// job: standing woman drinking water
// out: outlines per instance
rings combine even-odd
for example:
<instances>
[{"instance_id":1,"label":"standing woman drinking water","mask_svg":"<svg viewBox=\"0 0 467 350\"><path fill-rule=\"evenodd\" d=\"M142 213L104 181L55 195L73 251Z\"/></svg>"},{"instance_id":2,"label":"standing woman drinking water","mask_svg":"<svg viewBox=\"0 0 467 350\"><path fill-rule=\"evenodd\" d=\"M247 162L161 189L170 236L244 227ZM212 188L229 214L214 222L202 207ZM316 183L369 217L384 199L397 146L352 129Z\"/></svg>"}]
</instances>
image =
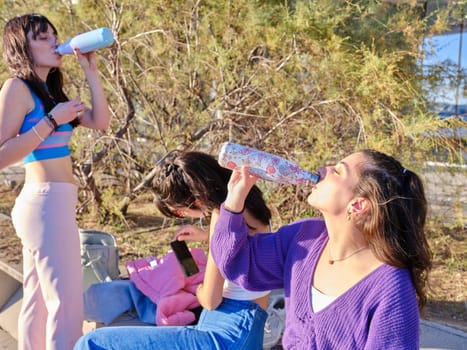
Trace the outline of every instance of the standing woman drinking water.
<instances>
[{"instance_id":1,"label":"standing woman drinking water","mask_svg":"<svg viewBox=\"0 0 467 350\"><path fill-rule=\"evenodd\" d=\"M416 174L405 168L394 158L373 150L365 150L350 155L335 165L319 168L320 181L311 187L308 203L321 212L322 218L304 219L280 228L277 233L248 236L242 213L247 193L257 179L244 168L233 172L229 185L229 190L211 239L211 253L222 274L247 289L256 290L284 288L286 297L286 325L282 345L287 349L419 349L419 310L426 302L425 287L432 257L424 232L427 205L421 180Z\"/></svg>"},{"instance_id":2,"label":"standing woman drinking water","mask_svg":"<svg viewBox=\"0 0 467 350\"><path fill-rule=\"evenodd\" d=\"M21 192L17 198L12 213L13 224L23 246L23 300L19 317L18 348L22 350L70 350L82 333L83 307L79 236L75 213L77 201L77 186L73 177L69 143L74 128L78 125L93 129L104 129L108 127L110 118L107 101L98 74L96 56L94 52L83 54L75 49L75 55L85 75L91 94L92 106L88 109L78 96L69 100L63 90L63 79L60 69L62 57L54 52L58 45L57 30L47 18L38 14L28 14L12 18L6 23L3 33L3 57L13 76L5 81L0 91L0 169L22 160L25 168L25 182Z\"/></svg>"}]
</instances>

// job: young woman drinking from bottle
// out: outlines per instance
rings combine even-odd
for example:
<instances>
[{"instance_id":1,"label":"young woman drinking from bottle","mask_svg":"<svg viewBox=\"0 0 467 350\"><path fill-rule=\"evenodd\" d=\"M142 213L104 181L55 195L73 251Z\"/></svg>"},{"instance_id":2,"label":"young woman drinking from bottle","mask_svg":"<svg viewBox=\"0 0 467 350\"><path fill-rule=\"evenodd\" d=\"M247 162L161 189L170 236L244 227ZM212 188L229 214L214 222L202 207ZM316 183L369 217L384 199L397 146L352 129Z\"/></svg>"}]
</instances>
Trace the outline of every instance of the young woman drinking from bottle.
<instances>
[{"instance_id":1,"label":"young woman drinking from bottle","mask_svg":"<svg viewBox=\"0 0 467 350\"><path fill-rule=\"evenodd\" d=\"M276 233L250 236L242 214L245 207L245 198L257 179L244 167L240 170L234 170L228 186L229 190L211 239L211 253L223 275L247 289L259 291L266 289L285 288L286 324L282 345L287 349L419 349L419 310L426 302L425 292L428 272L431 266L431 254L424 231L427 205L421 180L415 173L405 168L394 158L373 150L364 150L350 155L334 165L319 168L320 181L310 187L309 204L321 212L322 217L303 219L280 228Z\"/></svg>"},{"instance_id":2,"label":"young woman drinking from bottle","mask_svg":"<svg viewBox=\"0 0 467 350\"><path fill-rule=\"evenodd\" d=\"M22 350L70 350L82 333L83 314L82 279L79 234L75 216L77 200L77 187L72 171L69 143L74 127L78 125L93 129L106 129L110 119L107 101L99 77L95 52L83 54L76 50L75 55L87 81L91 93L92 105L89 109L78 96L70 100L64 92L61 68L61 56L54 51L58 45L57 30L47 18L39 14L27 14L12 18L6 23L3 33L3 57L13 76L5 81L0 91L0 169L20 161L24 163L25 183L15 203L12 213L13 224L23 246L23 300L18 322L18 348Z\"/></svg>"}]
</instances>

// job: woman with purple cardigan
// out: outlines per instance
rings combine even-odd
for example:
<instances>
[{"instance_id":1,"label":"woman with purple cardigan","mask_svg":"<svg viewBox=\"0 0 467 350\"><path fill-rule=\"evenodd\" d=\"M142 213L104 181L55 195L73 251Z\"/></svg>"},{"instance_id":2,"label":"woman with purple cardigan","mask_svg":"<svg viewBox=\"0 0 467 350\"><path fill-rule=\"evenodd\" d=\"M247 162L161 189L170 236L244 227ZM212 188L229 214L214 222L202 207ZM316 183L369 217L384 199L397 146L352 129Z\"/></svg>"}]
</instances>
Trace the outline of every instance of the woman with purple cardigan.
<instances>
[{"instance_id":1,"label":"woman with purple cardigan","mask_svg":"<svg viewBox=\"0 0 467 350\"><path fill-rule=\"evenodd\" d=\"M424 232L427 205L421 180L416 174L405 168L394 158L373 150L364 150L350 155L335 165L318 168L320 181L312 187L307 202L322 213L322 218L303 219L280 228L277 233L249 236L242 214L246 196L257 179L244 168L233 172L229 185L229 192L220 212L220 216L211 239L211 253L224 276L245 288L254 291L284 288L286 299L286 326L282 345L287 349L419 349L419 311L426 302L425 287L432 257Z\"/></svg>"}]
</instances>

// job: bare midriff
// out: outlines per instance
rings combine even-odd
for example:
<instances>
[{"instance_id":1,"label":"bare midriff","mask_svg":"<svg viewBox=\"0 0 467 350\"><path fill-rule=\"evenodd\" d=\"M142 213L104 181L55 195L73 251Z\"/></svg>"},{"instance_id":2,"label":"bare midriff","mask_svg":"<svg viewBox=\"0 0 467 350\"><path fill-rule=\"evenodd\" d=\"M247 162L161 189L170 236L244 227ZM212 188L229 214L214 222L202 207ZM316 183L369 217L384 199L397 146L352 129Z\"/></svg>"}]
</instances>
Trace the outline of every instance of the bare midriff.
<instances>
[{"instance_id":1,"label":"bare midriff","mask_svg":"<svg viewBox=\"0 0 467 350\"><path fill-rule=\"evenodd\" d=\"M71 156L44 160L27 163L25 165L25 183L37 183L52 182L71 183L76 184L76 181L73 176L71 158Z\"/></svg>"}]
</instances>

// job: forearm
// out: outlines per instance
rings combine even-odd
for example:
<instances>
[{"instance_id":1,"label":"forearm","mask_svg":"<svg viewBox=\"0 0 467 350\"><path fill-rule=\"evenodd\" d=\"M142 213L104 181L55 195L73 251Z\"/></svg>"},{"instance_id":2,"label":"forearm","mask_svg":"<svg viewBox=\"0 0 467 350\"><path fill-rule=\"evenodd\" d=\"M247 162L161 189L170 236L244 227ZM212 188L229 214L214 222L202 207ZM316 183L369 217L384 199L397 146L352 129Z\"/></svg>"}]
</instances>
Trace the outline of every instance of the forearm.
<instances>
[{"instance_id":1,"label":"forearm","mask_svg":"<svg viewBox=\"0 0 467 350\"><path fill-rule=\"evenodd\" d=\"M224 279L216 266L212 257L209 253L208 256L206 268L204 279L203 283L198 286L196 293L198 299L201 305L208 310L212 310L217 308L221 302L222 298Z\"/></svg>"},{"instance_id":2,"label":"forearm","mask_svg":"<svg viewBox=\"0 0 467 350\"><path fill-rule=\"evenodd\" d=\"M216 265L210 251L208 253L206 268L203 283L198 286L197 293L198 300L203 307L209 310L212 310L218 307L222 300L223 294L224 279ZM219 216L219 210L215 209L212 211L208 239L209 240L213 233L214 228Z\"/></svg>"},{"instance_id":3,"label":"forearm","mask_svg":"<svg viewBox=\"0 0 467 350\"><path fill-rule=\"evenodd\" d=\"M45 138L49 136L52 131L49 125L45 120L41 120L32 128L28 131L15 137L10 138L0 145L0 170L11 165L19 162L36 148Z\"/></svg>"},{"instance_id":4,"label":"forearm","mask_svg":"<svg viewBox=\"0 0 467 350\"><path fill-rule=\"evenodd\" d=\"M245 200L242 195L238 195L237 193L233 193L229 192L224 203L224 207L229 211L233 213L239 213L243 212Z\"/></svg>"},{"instance_id":5,"label":"forearm","mask_svg":"<svg viewBox=\"0 0 467 350\"><path fill-rule=\"evenodd\" d=\"M230 212L222 206L217 224L210 243L211 253L217 266L225 278L251 291L261 291L279 288L283 288L283 279L286 245L292 240L295 235L291 230L289 234L285 234L286 242L284 243L280 241L280 237L277 233L265 234L258 234L251 237L248 233L248 228L244 222L243 215Z\"/></svg>"},{"instance_id":6,"label":"forearm","mask_svg":"<svg viewBox=\"0 0 467 350\"><path fill-rule=\"evenodd\" d=\"M249 251L247 242L248 230L244 223L242 214L236 214L231 212L223 206L220 212L220 217L216 224L215 228L210 241L210 251L216 264L219 269L229 280L233 280L238 271L248 271Z\"/></svg>"},{"instance_id":7,"label":"forearm","mask_svg":"<svg viewBox=\"0 0 467 350\"><path fill-rule=\"evenodd\" d=\"M86 72L86 77L91 94L91 102L92 104L90 114L90 123L88 124L82 123L86 126L95 129L101 130L106 129L109 125L110 121L110 117L109 108L106 96L97 71Z\"/></svg>"}]
</instances>

